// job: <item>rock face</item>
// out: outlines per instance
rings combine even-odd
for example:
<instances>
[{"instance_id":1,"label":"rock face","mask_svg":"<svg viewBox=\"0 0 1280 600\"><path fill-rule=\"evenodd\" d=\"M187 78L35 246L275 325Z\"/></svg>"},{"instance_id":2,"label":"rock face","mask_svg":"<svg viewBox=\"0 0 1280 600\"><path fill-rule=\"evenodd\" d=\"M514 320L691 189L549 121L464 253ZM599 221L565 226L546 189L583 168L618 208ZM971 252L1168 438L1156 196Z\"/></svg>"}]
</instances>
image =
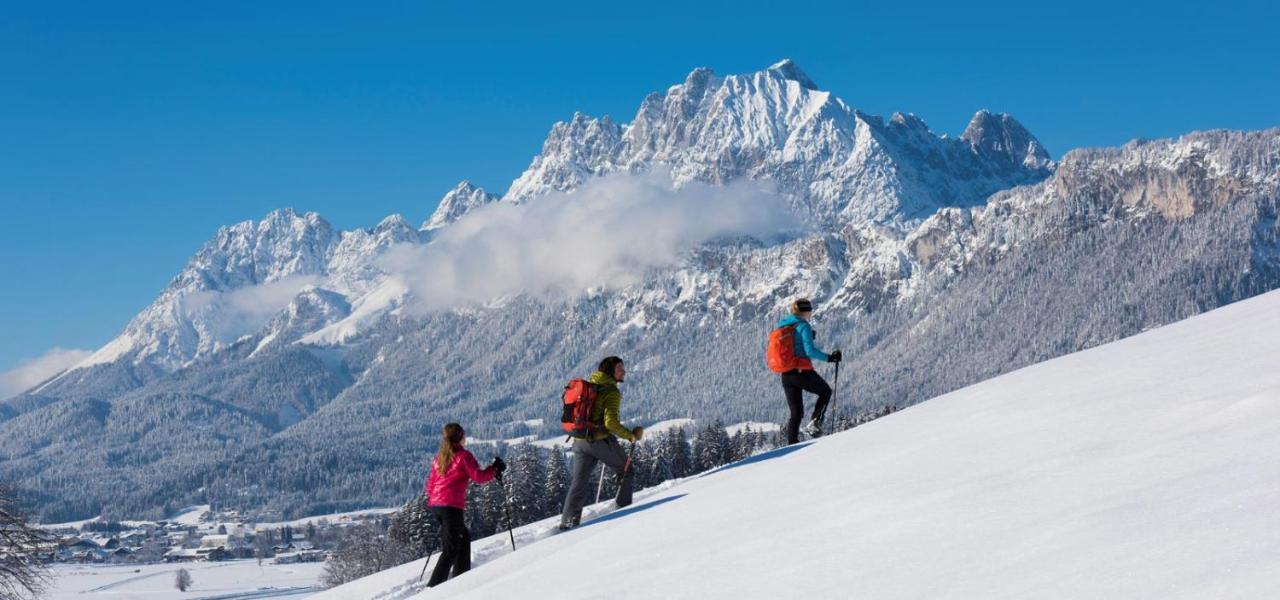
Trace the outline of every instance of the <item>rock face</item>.
<instances>
[{"instance_id":1,"label":"rock face","mask_svg":"<svg viewBox=\"0 0 1280 600\"><path fill-rule=\"evenodd\" d=\"M628 358L627 412L642 421L687 416L745 420L781 419L775 380L761 366L762 338L791 298L803 294L817 301L820 344L849 355L840 404L909 404L1018 367L1112 340L1280 286L1280 233L1276 217L1280 176L1280 131L1191 133L1179 139L1133 142L1121 148L1071 151L1055 164L1031 134L1009 116L979 111L959 138L938 137L913 115L869 116L823 91L792 62L786 60L758 73L722 77L698 68L684 82L645 99L630 124L578 115L553 127L540 154L501 198L465 182L450 191L420 230L394 215L370 230L334 231L320 216L287 210L218 230L163 293L114 340L78 368L0 407L0 449L10 479L44 481L46 519L67 520L106 511L136 517L163 502L327 511L401 501L437 426L454 419L491 438L553 433L521 424L535 418L551 423L551 400L567 376L584 374L603 352ZM413 293L388 265L398 249L427 247L481 206L526 204L551 191L572 191L597 176L668 172L675 185L768 180L784 192L806 232L778 239L719 238L622 288L585 290L569 300L512 296L427 314L403 310Z\"/></svg>"},{"instance_id":2,"label":"rock face","mask_svg":"<svg viewBox=\"0 0 1280 600\"><path fill-rule=\"evenodd\" d=\"M722 183L743 177L772 180L794 195L798 210L814 223L829 227L845 223L876 223L906 230L943 206L975 206L996 191L1045 178L1054 165L1039 142L1011 116L980 111L960 139L939 138L915 115L894 114L888 121L857 111L818 86L788 59L758 73L720 77L707 69L696 69L680 84L645 99L630 125L576 114L569 123L556 123L535 162L513 183L503 200L518 202L551 191L572 189L591 177L613 172L633 172L661 165L670 169L677 183L695 181Z\"/></svg>"},{"instance_id":3,"label":"rock face","mask_svg":"<svg viewBox=\"0 0 1280 600\"><path fill-rule=\"evenodd\" d=\"M429 231L441 228L456 221L477 208L496 202L499 198L464 180L444 196L431 216L422 226L422 230Z\"/></svg>"}]
</instances>

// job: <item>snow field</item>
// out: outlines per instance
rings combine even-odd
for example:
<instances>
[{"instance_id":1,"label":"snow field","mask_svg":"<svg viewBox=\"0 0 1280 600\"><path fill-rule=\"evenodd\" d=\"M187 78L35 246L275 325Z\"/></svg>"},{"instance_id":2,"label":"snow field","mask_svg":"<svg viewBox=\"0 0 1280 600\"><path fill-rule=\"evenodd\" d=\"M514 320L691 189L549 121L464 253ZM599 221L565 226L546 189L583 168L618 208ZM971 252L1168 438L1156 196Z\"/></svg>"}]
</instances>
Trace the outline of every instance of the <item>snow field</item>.
<instances>
[{"instance_id":1,"label":"snow field","mask_svg":"<svg viewBox=\"0 0 1280 600\"><path fill-rule=\"evenodd\" d=\"M54 566L54 579L49 593L41 598L45 600L155 600L181 598L192 600L227 600L257 598L305 598L318 588L323 563L276 565L265 562L260 567L255 559L207 563L101 566L59 564ZM185 594L174 587L175 574L181 568L186 568L192 576L192 585Z\"/></svg>"},{"instance_id":2,"label":"snow field","mask_svg":"<svg viewBox=\"0 0 1280 600\"><path fill-rule=\"evenodd\" d=\"M1280 594L1280 464L1280 293L1270 293L1122 341L1046 362L963 389L838 435L766 454L644 495L627 511L501 554L496 548L507 543L505 533L476 543L477 568L462 577L412 597L420 589L404 583L422 569L420 561L327 592L324 598L592 598L606 592L612 598L698 597L703 598L1263 598ZM537 538L538 524L520 533Z\"/></svg>"}]
</instances>

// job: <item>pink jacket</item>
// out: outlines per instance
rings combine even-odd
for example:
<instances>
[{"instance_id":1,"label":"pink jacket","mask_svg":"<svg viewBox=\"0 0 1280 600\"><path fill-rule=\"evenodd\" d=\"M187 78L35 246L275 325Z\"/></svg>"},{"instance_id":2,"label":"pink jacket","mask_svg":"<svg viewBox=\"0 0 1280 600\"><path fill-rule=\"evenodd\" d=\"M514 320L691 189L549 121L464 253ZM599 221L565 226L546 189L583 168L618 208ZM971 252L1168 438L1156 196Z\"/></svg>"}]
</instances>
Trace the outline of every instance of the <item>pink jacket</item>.
<instances>
[{"instance_id":1,"label":"pink jacket","mask_svg":"<svg viewBox=\"0 0 1280 600\"><path fill-rule=\"evenodd\" d=\"M424 486L424 491L428 497L428 506L451 507L465 509L466 496L469 483L473 481L481 485L495 479L496 471L493 467L481 469L473 455L460 445L455 445L453 458L445 474L441 475L433 459L428 478Z\"/></svg>"}]
</instances>

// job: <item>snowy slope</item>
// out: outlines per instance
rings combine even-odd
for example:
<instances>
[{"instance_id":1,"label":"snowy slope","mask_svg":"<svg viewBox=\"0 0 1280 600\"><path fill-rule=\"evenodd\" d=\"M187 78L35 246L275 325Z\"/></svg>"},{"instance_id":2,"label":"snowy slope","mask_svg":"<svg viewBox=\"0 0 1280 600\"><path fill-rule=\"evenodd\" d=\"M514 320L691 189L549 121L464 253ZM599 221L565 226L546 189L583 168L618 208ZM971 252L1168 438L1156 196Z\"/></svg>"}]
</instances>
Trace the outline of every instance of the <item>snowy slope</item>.
<instances>
[{"instance_id":1,"label":"snowy slope","mask_svg":"<svg viewBox=\"0 0 1280 600\"><path fill-rule=\"evenodd\" d=\"M477 541L479 565L470 574L418 595L423 598L588 598L604 590L616 598L1261 598L1280 593L1280 507L1274 500L1280 492L1280 355L1280 293L1269 293L1145 334L1033 366L954 392L840 435L783 450L650 494L626 512L505 553L502 539ZM419 561L328 592L317 598L403 598L417 590L405 584L422 568Z\"/></svg>"}]
</instances>

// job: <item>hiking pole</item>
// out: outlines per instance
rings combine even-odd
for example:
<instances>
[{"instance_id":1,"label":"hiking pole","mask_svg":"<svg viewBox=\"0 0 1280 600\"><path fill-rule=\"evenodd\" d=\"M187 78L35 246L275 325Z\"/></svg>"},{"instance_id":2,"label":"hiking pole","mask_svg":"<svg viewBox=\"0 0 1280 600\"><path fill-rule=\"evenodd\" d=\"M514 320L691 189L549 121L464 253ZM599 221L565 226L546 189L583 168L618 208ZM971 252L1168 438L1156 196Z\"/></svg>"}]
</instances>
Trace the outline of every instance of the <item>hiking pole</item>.
<instances>
[{"instance_id":1,"label":"hiking pole","mask_svg":"<svg viewBox=\"0 0 1280 600\"><path fill-rule=\"evenodd\" d=\"M434 551L434 549L427 554L422 571L419 577L420 582L425 575L425 572L430 561L430 559Z\"/></svg>"},{"instance_id":2,"label":"hiking pole","mask_svg":"<svg viewBox=\"0 0 1280 600\"><path fill-rule=\"evenodd\" d=\"M636 447L638 443L637 441L633 441L630 446L626 462L625 462L621 477L625 478L629 471L633 463L633 458Z\"/></svg>"},{"instance_id":3,"label":"hiking pole","mask_svg":"<svg viewBox=\"0 0 1280 600\"><path fill-rule=\"evenodd\" d=\"M595 503L599 503L601 498L605 479L605 469L606 465L602 461L600 472L598 488Z\"/></svg>"},{"instance_id":4,"label":"hiking pole","mask_svg":"<svg viewBox=\"0 0 1280 600\"><path fill-rule=\"evenodd\" d=\"M622 481L626 476L630 469L636 446L636 442L630 443L630 449L624 466L619 476L619 485L622 486ZM605 466L602 462L600 478L596 499L596 503L599 503L602 495L605 473Z\"/></svg>"},{"instance_id":5,"label":"hiking pole","mask_svg":"<svg viewBox=\"0 0 1280 600\"><path fill-rule=\"evenodd\" d=\"M505 501L504 506L504 511L508 525L508 530L513 551L514 552L516 548L513 531L513 523L510 510L511 502L510 496L507 492L505 486L502 482L502 476L498 475L498 480L503 489Z\"/></svg>"},{"instance_id":6,"label":"hiking pole","mask_svg":"<svg viewBox=\"0 0 1280 600\"><path fill-rule=\"evenodd\" d=\"M837 361L835 364L835 371L833 380L832 393L831 399L829 403L829 407L834 407L836 397L836 393L838 389L840 365L842 361ZM831 429L834 433L835 413L834 408L832 408L833 420L831 427ZM824 415L825 417L825 410Z\"/></svg>"}]
</instances>

